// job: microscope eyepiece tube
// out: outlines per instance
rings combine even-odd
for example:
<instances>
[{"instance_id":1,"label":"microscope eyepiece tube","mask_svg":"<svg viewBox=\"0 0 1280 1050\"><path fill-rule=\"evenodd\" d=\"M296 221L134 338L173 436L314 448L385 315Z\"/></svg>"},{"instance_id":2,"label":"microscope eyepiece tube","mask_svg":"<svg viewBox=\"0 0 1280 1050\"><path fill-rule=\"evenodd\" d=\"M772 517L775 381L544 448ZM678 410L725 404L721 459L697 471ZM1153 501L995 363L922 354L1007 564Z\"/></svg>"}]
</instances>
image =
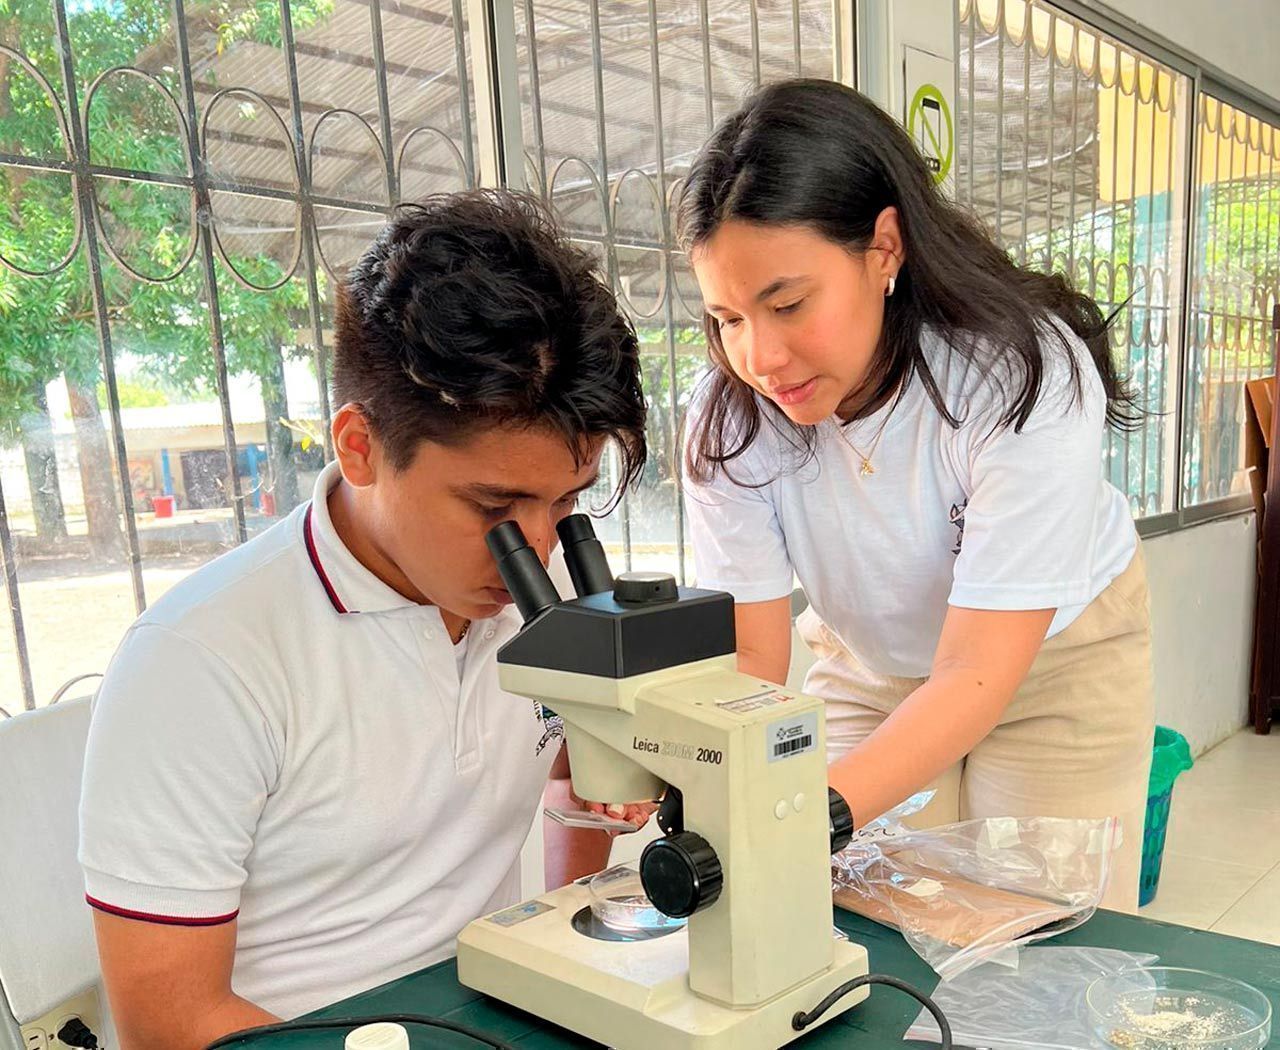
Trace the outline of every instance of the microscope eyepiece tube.
<instances>
[{"instance_id":1,"label":"microscope eyepiece tube","mask_svg":"<svg viewBox=\"0 0 1280 1050\"><path fill-rule=\"evenodd\" d=\"M513 521L505 521L494 528L486 535L486 543L496 561L506 589L511 595L523 618L526 622L550 606L560 603L560 597L537 553L531 548L518 524Z\"/></svg>"},{"instance_id":2,"label":"microscope eyepiece tube","mask_svg":"<svg viewBox=\"0 0 1280 1050\"><path fill-rule=\"evenodd\" d=\"M576 593L580 597L612 591L614 587L614 579L603 548L595 534L590 518L584 514L573 514L561 520L556 528L563 547L565 559Z\"/></svg>"}]
</instances>

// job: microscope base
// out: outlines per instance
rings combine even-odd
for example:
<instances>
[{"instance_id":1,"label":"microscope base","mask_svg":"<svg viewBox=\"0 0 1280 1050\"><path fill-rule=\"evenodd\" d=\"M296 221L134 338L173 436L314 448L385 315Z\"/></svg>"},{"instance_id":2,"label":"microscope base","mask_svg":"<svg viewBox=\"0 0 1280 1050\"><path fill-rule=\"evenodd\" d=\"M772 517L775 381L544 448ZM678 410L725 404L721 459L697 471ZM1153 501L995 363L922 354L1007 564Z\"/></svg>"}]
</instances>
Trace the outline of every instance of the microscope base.
<instances>
[{"instance_id":1,"label":"microscope base","mask_svg":"<svg viewBox=\"0 0 1280 1050\"><path fill-rule=\"evenodd\" d=\"M518 906L475 921L462 930L458 944L458 971L460 983L618 1050L772 1050L802 1036L791 1028L791 1017L798 1011L808 1011L840 984L869 972L865 948L836 939L833 966L826 972L755 1009L731 1009L695 995L688 987L688 941L685 929L654 939L623 942L595 939L575 930L572 919L591 900L587 886L571 885ZM840 999L808 1031L820 1026L867 997L865 987Z\"/></svg>"}]
</instances>

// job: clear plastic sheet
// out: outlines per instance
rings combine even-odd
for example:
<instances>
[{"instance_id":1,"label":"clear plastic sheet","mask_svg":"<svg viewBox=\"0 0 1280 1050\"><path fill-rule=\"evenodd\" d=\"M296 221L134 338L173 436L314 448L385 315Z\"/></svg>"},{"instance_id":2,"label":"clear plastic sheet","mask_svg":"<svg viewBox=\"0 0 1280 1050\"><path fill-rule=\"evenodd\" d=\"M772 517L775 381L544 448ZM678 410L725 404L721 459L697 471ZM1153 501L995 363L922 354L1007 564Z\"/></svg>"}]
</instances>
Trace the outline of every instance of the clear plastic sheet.
<instances>
[{"instance_id":1,"label":"clear plastic sheet","mask_svg":"<svg viewBox=\"0 0 1280 1050\"><path fill-rule=\"evenodd\" d=\"M947 981L980 963L994 961L1016 966L1017 949L1082 924L1095 912L1109 881L1112 855L1120 840L1120 825L1115 819L1079 820L1037 817L974 820L923 830L909 830L900 822L929 801L918 795L867 828L866 833L833 858L834 896L838 905L898 929L913 949Z\"/></svg>"},{"instance_id":2,"label":"clear plastic sheet","mask_svg":"<svg viewBox=\"0 0 1280 1050\"><path fill-rule=\"evenodd\" d=\"M1117 950L1081 947L1040 946L1021 951L1017 970L984 965L940 985L931 997L946 1016L956 1043L997 1050L1026 1050L1033 1047L1048 1050L1095 1050L1102 1045L1095 1034L1085 1003L1086 991L1095 979L1154 963L1156 956L1133 954ZM923 1010L904 1037L937 1042L940 1037L937 1023Z\"/></svg>"}]
</instances>

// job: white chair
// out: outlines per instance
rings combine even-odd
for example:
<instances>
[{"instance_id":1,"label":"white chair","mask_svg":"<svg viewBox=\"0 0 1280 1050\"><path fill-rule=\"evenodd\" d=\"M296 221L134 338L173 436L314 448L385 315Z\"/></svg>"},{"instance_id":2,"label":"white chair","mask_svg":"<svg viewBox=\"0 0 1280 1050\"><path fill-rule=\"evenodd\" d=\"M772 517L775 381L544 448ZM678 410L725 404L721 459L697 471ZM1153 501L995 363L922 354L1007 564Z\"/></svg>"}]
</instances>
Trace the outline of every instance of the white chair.
<instances>
[{"instance_id":1,"label":"white chair","mask_svg":"<svg viewBox=\"0 0 1280 1050\"><path fill-rule=\"evenodd\" d=\"M77 861L78 808L90 714L89 698L66 701L0 721L0 900L0 1050L25 1050L19 1027L41 1017L75 995L101 982L90 909L85 901L82 874Z\"/></svg>"}]
</instances>

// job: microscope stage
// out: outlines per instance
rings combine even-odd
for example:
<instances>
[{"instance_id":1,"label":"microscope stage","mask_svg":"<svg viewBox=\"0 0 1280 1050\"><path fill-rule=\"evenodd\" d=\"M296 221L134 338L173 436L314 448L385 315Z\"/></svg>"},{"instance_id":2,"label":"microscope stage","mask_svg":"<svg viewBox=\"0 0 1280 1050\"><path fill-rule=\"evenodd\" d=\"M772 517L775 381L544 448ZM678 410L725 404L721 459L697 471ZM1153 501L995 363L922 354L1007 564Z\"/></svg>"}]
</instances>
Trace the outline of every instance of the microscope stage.
<instances>
[{"instance_id":1,"label":"microscope stage","mask_svg":"<svg viewBox=\"0 0 1280 1050\"><path fill-rule=\"evenodd\" d=\"M468 924L458 939L458 974L465 985L618 1050L773 1050L801 1036L790 1027L793 1014L812 1009L830 990L868 972L866 949L844 940L834 940L834 962L830 970L754 1009L733 1009L694 995L688 984L688 935L685 929L637 940L604 940L575 930L574 916L590 906L591 893L586 885L571 885ZM842 998L808 1030L820 1026L867 997L865 987Z\"/></svg>"}]
</instances>

